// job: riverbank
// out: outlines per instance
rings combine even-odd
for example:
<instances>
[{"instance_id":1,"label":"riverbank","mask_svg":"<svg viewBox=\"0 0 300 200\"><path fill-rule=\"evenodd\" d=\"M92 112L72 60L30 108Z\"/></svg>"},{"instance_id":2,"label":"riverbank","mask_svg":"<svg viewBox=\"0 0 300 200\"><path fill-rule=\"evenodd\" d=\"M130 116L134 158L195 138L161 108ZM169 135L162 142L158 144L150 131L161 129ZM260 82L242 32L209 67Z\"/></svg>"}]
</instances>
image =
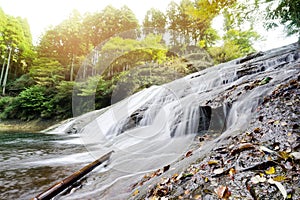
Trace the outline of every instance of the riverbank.
<instances>
[{"instance_id":1,"label":"riverbank","mask_svg":"<svg viewBox=\"0 0 300 200\"><path fill-rule=\"evenodd\" d=\"M0 121L0 131L12 131L37 132L45 129L59 122L60 121L54 120L42 120L38 119L38 120L25 121L17 120L10 120Z\"/></svg>"}]
</instances>

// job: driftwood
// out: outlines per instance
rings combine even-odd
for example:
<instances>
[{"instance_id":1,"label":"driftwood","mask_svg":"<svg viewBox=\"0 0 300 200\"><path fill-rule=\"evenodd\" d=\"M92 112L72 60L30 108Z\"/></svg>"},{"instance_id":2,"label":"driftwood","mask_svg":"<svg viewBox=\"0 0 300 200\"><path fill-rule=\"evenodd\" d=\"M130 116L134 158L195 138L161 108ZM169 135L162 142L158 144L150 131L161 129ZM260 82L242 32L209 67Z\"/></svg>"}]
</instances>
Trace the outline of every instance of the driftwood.
<instances>
[{"instance_id":1,"label":"driftwood","mask_svg":"<svg viewBox=\"0 0 300 200\"><path fill-rule=\"evenodd\" d=\"M73 184L82 178L87 174L93 170L95 168L101 164L106 161L110 158L110 155L115 151L110 151L110 152L104 155L98 159L79 170L63 180L57 183L48 189L38 195L34 198L31 200L48 200L54 197L59 194L65 190Z\"/></svg>"}]
</instances>

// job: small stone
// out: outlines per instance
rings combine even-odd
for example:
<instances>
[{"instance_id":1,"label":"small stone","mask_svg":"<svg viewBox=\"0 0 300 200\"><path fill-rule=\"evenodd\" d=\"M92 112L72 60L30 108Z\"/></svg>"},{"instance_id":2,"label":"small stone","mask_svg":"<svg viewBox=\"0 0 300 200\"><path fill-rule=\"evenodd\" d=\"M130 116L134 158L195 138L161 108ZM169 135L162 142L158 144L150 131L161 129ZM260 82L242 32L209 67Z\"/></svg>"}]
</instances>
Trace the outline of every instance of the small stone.
<instances>
[{"instance_id":1,"label":"small stone","mask_svg":"<svg viewBox=\"0 0 300 200\"><path fill-rule=\"evenodd\" d=\"M223 168L219 168L217 169L216 169L212 172L217 175L218 175L223 173L224 171L224 169Z\"/></svg>"},{"instance_id":2,"label":"small stone","mask_svg":"<svg viewBox=\"0 0 300 200\"><path fill-rule=\"evenodd\" d=\"M295 160L300 160L300 152L294 152L290 154Z\"/></svg>"}]
</instances>

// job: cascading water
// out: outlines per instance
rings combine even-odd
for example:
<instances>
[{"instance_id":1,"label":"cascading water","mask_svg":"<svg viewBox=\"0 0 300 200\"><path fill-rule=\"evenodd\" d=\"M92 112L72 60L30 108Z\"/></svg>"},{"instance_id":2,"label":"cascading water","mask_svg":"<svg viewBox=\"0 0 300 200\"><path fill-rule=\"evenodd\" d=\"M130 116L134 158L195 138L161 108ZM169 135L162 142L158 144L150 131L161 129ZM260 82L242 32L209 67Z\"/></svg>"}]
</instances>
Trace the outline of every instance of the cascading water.
<instances>
[{"instance_id":1,"label":"cascading water","mask_svg":"<svg viewBox=\"0 0 300 200\"><path fill-rule=\"evenodd\" d=\"M180 163L180 157L188 150L196 135L214 133L219 136L213 141L209 141L198 150L195 159L200 157L222 142L226 142L226 136L237 134L246 129L250 118L254 116L258 105L263 101L264 96L268 94L279 84L291 78L299 75L300 54L298 44L294 44L275 50L236 60L201 71L161 86L154 86L139 92L104 110L98 111L96 117L84 126L79 129L82 141L90 153L96 158L111 150L115 151L108 166L95 174L88 179L87 185L83 185L83 188L74 194L63 197L67 199L83 199L87 198L110 199L125 199L131 193L130 186L145 173L156 170L164 166L175 162ZM267 84L261 82L267 77L271 77L272 81ZM233 90L238 86L245 85L244 90ZM251 88L251 83L256 83L255 87ZM85 120L81 116L80 120Z\"/></svg>"}]
</instances>

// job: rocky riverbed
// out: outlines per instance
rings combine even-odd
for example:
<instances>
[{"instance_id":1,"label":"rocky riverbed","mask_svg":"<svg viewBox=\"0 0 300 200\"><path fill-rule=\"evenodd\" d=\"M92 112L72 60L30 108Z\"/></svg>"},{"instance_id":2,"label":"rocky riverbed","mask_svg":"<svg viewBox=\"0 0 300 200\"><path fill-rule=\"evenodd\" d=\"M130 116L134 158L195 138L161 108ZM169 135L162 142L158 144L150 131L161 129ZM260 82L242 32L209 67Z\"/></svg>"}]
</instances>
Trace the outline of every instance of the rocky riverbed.
<instances>
[{"instance_id":1,"label":"rocky riverbed","mask_svg":"<svg viewBox=\"0 0 300 200\"><path fill-rule=\"evenodd\" d=\"M238 135L226 137L226 143L217 146L208 154L203 158L198 159L183 170L175 173L165 173L174 165L169 165L150 174L145 174L143 178L132 187L133 191L131 199L246 199L300 199L300 131L299 127L300 103L300 75L295 74L295 76L276 87L271 94L265 97L256 110L255 116L253 117L247 130ZM238 96L254 87L259 87L261 80L237 86L227 91L229 93L236 92ZM191 156L197 149L195 147L185 154L185 158ZM204 137L199 137L199 148ZM150 180L155 178L155 182Z\"/></svg>"}]
</instances>

